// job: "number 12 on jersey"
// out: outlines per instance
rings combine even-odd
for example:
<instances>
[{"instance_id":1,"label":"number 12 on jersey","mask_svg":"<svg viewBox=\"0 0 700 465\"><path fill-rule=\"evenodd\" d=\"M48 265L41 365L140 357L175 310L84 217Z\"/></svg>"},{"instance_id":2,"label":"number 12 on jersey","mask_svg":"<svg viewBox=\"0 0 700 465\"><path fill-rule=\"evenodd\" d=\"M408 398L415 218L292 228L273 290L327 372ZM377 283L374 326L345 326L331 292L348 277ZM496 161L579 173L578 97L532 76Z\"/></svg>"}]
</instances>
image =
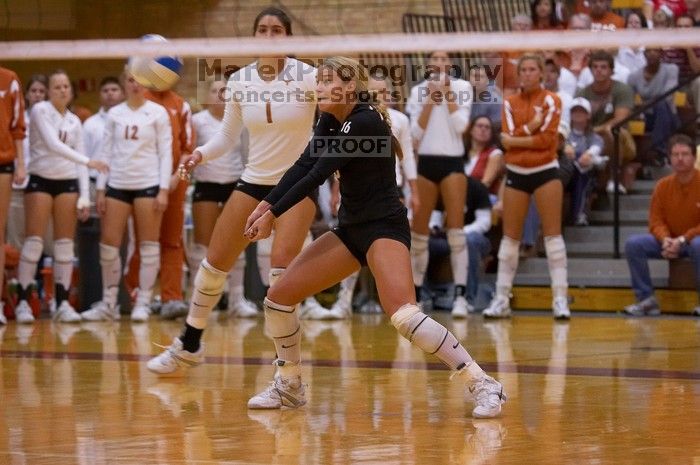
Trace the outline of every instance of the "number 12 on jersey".
<instances>
[{"instance_id":1,"label":"number 12 on jersey","mask_svg":"<svg viewBox=\"0 0 700 465\"><path fill-rule=\"evenodd\" d=\"M125 139L138 140L138 126L136 125L126 125L125 128L124 135Z\"/></svg>"}]
</instances>

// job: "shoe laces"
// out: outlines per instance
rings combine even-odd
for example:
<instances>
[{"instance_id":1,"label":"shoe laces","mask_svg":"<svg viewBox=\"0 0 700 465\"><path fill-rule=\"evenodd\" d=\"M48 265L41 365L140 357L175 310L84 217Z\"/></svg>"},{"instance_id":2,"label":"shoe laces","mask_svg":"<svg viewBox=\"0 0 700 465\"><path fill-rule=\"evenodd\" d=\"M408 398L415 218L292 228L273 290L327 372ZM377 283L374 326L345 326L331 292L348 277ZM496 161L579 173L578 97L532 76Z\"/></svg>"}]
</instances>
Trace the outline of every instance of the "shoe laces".
<instances>
[{"instance_id":1,"label":"shoe laces","mask_svg":"<svg viewBox=\"0 0 700 465\"><path fill-rule=\"evenodd\" d=\"M503 388L500 384L498 393L493 389L498 383L486 377L484 377L476 381L473 385L469 387L469 391L474 395L476 405L482 405L487 404L490 406L494 406L498 405L504 397L503 394ZM490 396L496 396L495 399Z\"/></svg>"}]
</instances>

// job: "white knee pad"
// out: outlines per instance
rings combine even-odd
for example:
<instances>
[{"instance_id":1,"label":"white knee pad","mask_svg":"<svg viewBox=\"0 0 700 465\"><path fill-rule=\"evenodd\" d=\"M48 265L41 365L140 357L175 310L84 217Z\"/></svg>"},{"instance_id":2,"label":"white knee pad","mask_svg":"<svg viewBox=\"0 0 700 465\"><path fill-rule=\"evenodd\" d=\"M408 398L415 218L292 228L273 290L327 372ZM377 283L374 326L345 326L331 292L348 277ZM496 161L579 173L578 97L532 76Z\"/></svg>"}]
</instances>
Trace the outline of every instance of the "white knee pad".
<instances>
[{"instance_id":1,"label":"white knee pad","mask_svg":"<svg viewBox=\"0 0 700 465\"><path fill-rule=\"evenodd\" d=\"M297 306L291 306L278 304L265 297L264 301L265 321L265 326L266 334L273 338L275 345L278 359L294 363L300 362L301 355L300 348L301 335L299 315L297 311Z\"/></svg>"},{"instance_id":2,"label":"white knee pad","mask_svg":"<svg viewBox=\"0 0 700 465\"><path fill-rule=\"evenodd\" d=\"M423 284L425 274L427 270L429 259L428 244L429 236L411 232L411 254L412 268L414 280L414 285L419 286Z\"/></svg>"},{"instance_id":3,"label":"white knee pad","mask_svg":"<svg viewBox=\"0 0 700 465\"><path fill-rule=\"evenodd\" d=\"M552 289L555 297L566 296L568 287L566 246L562 236L558 235L556 236L548 236L544 238L545 248L552 284Z\"/></svg>"},{"instance_id":4,"label":"white knee pad","mask_svg":"<svg viewBox=\"0 0 700 465\"><path fill-rule=\"evenodd\" d=\"M114 246L109 245L102 243L99 244L100 254L100 264L107 263L111 263L119 257L119 248Z\"/></svg>"},{"instance_id":5,"label":"white knee pad","mask_svg":"<svg viewBox=\"0 0 700 465\"><path fill-rule=\"evenodd\" d=\"M468 251L465 233L462 229L456 228L451 228L447 230L447 238L450 249L450 254L453 277L455 285L466 286L468 269Z\"/></svg>"},{"instance_id":6,"label":"white knee pad","mask_svg":"<svg viewBox=\"0 0 700 465\"><path fill-rule=\"evenodd\" d=\"M121 277L121 265L120 261L119 248L102 243L99 244L100 252L100 264L102 273L103 287L103 294L112 288L117 288ZM114 292L107 292L111 296Z\"/></svg>"},{"instance_id":7,"label":"white knee pad","mask_svg":"<svg viewBox=\"0 0 700 465\"><path fill-rule=\"evenodd\" d=\"M74 256L74 241L71 239L65 238L54 240L54 258L55 262L66 263L72 263Z\"/></svg>"},{"instance_id":8,"label":"white knee pad","mask_svg":"<svg viewBox=\"0 0 700 465\"><path fill-rule=\"evenodd\" d=\"M499 247L498 256L499 262L498 267L496 288L497 294L506 297L510 297L510 292L515 274L517 270L519 259L519 253L520 241L517 241L507 236L503 236Z\"/></svg>"},{"instance_id":9,"label":"white knee pad","mask_svg":"<svg viewBox=\"0 0 700 465\"><path fill-rule=\"evenodd\" d=\"M268 278L269 286L272 287L280 278L284 272L285 272L286 268L271 268L269 272Z\"/></svg>"},{"instance_id":10,"label":"white knee pad","mask_svg":"<svg viewBox=\"0 0 700 465\"><path fill-rule=\"evenodd\" d=\"M415 304L406 304L397 310L391 318L392 323L401 335L427 353L436 355L452 369L455 370L463 368L471 363L472 359L452 333L439 323L423 313Z\"/></svg>"},{"instance_id":11,"label":"white knee pad","mask_svg":"<svg viewBox=\"0 0 700 465\"><path fill-rule=\"evenodd\" d=\"M145 264L152 265L160 263L160 246L159 242L149 241L142 241L139 245L139 251L141 258L141 262Z\"/></svg>"},{"instance_id":12,"label":"white knee pad","mask_svg":"<svg viewBox=\"0 0 700 465\"><path fill-rule=\"evenodd\" d=\"M21 254L21 259L27 262L36 264L40 260L43 249L43 239L38 236L30 236L25 239L22 247Z\"/></svg>"},{"instance_id":13,"label":"white knee pad","mask_svg":"<svg viewBox=\"0 0 700 465\"><path fill-rule=\"evenodd\" d=\"M209 264L205 257L200 264L194 281L194 285L189 312L187 318L187 323L196 328L202 329L206 327L206 323L213 307L217 304L222 294L227 275L227 273L216 268Z\"/></svg>"}]
</instances>

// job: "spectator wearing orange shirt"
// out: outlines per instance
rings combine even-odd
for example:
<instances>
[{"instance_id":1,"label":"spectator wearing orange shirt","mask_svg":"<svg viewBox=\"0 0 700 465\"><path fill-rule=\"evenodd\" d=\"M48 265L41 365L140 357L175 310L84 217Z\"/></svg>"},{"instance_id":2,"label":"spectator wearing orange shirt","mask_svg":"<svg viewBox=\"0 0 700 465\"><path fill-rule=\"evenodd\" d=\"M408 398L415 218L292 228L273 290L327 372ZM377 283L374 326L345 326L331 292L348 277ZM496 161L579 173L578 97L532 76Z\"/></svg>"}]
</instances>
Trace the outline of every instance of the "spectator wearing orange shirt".
<instances>
[{"instance_id":1,"label":"spectator wearing orange shirt","mask_svg":"<svg viewBox=\"0 0 700 465\"><path fill-rule=\"evenodd\" d=\"M183 182L174 173L171 182L167 209L163 213L159 238L161 250L160 262L161 317L170 319L187 314L188 307L183 300L182 277L185 256L182 235L184 220L184 206L187 183ZM172 172L175 173L182 155L191 153L194 149L195 136L191 120L191 110L189 104L180 96L172 90L161 91L146 91L145 95L147 99L164 106L168 110L173 134L172 155L173 165ZM138 288L140 258L136 250L130 262L126 281L130 289Z\"/></svg>"},{"instance_id":2,"label":"spectator wearing orange shirt","mask_svg":"<svg viewBox=\"0 0 700 465\"><path fill-rule=\"evenodd\" d=\"M624 19L611 11L611 0L578 0L575 9L577 13L584 13L590 15L592 22L591 30L603 30L616 31L625 27Z\"/></svg>"},{"instance_id":3,"label":"spectator wearing orange shirt","mask_svg":"<svg viewBox=\"0 0 700 465\"><path fill-rule=\"evenodd\" d=\"M649 233L631 236L625 244L625 252L631 274L632 284L637 302L624 308L625 313L634 316L657 315L661 312L655 297L647 260L651 258L656 259L671 259L689 256L695 266L696 286L700 297L700 172L694 167L696 159L696 150L693 141L686 135L676 134L669 141L671 165L674 173L658 181L652 196L649 218ZM694 315L700 316L700 305L694 309Z\"/></svg>"}]
</instances>

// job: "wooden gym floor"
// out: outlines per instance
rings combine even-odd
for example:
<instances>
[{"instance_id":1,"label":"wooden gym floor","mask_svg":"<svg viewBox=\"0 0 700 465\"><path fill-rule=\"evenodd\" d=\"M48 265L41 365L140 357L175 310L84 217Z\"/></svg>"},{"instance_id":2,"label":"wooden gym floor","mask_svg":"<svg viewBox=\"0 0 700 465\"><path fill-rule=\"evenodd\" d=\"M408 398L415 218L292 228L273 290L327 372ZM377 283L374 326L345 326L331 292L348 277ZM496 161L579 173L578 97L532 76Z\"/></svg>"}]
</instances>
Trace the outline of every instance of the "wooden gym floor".
<instances>
[{"instance_id":1,"label":"wooden gym floor","mask_svg":"<svg viewBox=\"0 0 700 465\"><path fill-rule=\"evenodd\" d=\"M270 381L274 350L263 334L263 320L214 320L205 334L208 362L182 378L159 379L145 369L145 361L159 350L151 341L166 345L180 332L181 322L169 322L57 325L43 319L32 326L0 326L0 464L60 465L153 464L588 464L700 464L700 319L687 316L633 319L610 315L576 314L570 323L555 323L548 314L519 312L511 321L486 322L478 315L458 322L441 313L435 317L451 328L482 366L501 380L509 397L499 420L473 420L463 390L435 358L427 357L402 340L382 315L356 315L348 322L304 322L303 357L308 404L297 411L247 411L246 400Z\"/></svg>"}]
</instances>

